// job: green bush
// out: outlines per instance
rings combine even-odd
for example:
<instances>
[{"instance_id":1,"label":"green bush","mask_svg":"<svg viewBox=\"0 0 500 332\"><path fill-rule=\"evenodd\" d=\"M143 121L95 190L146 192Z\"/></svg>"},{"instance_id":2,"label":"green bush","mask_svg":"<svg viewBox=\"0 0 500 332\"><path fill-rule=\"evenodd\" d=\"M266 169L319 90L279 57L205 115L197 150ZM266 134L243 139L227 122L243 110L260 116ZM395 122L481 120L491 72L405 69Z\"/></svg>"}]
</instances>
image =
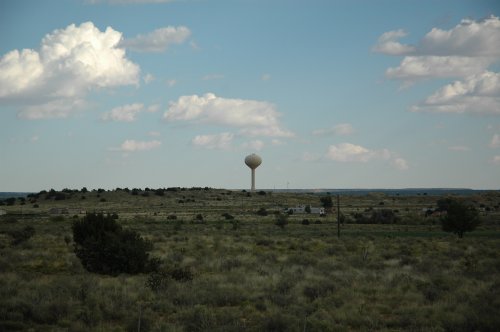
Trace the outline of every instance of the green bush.
<instances>
[{"instance_id":1,"label":"green bush","mask_svg":"<svg viewBox=\"0 0 500 332\"><path fill-rule=\"evenodd\" d=\"M480 221L477 210L457 200L451 199L447 199L446 201L440 200L437 205L447 213L441 218L441 222L443 231L455 233L461 238L463 237L464 233L472 231L479 225Z\"/></svg>"},{"instance_id":2,"label":"green bush","mask_svg":"<svg viewBox=\"0 0 500 332\"><path fill-rule=\"evenodd\" d=\"M141 238L139 234L130 230L124 230L115 220L113 216L107 215L91 213L86 215L82 220L78 220L74 222L72 227L75 246L74 250L76 255L80 260L82 264L88 271L103 274L116 275L120 273L124 273L135 274L149 271L152 267L153 263L149 258L148 252L152 250L152 243Z\"/></svg>"}]
</instances>

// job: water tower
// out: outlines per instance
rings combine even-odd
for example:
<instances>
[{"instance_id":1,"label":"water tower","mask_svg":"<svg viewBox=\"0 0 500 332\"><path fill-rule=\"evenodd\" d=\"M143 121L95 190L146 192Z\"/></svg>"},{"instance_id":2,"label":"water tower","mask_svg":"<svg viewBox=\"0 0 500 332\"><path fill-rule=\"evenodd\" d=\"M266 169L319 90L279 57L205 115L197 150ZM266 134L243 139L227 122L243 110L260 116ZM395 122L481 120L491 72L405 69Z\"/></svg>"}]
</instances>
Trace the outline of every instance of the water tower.
<instances>
[{"instance_id":1,"label":"water tower","mask_svg":"<svg viewBox=\"0 0 500 332\"><path fill-rule=\"evenodd\" d=\"M245 163L251 170L251 190L255 192L255 170L262 162L262 158L256 154L250 154L252 155L248 155L245 159Z\"/></svg>"}]
</instances>

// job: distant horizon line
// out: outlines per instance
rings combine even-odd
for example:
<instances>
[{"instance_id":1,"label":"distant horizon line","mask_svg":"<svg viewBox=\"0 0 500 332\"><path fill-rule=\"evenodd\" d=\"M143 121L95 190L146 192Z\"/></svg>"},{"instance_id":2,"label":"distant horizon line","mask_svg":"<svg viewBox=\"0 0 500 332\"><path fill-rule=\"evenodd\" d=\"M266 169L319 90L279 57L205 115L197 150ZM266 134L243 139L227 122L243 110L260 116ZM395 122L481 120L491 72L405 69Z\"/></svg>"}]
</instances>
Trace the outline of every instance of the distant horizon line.
<instances>
[{"instance_id":1,"label":"distant horizon line","mask_svg":"<svg viewBox=\"0 0 500 332\"><path fill-rule=\"evenodd\" d=\"M371 188L367 187L365 188L359 187L361 188L258 188L254 191L277 191L284 192L303 191L322 192L361 191L436 191L500 191L500 189L473 188L461 187L411 187L391 188L375 187ZM146 186L142 188L138 187L118 187L111 189L98 188L86 189L90 191L102 189L106 191L114 191L118 189L138 189L145 190L146 188L151 189L183 188L187 189L198 188L206 188L218 190L244 191L252 191L248 188L228 188L218 187L198 186L184 187L180 186L160 187L155 188L153 187ZM44 189L37 191L0 191L1 194L10 193L38 193L42 191L49 191L54 188L49 189ZM79 189L75 188L73 189L65 188L55 191L61 191L66 189L73 190L80 190L87 187L83 187Z\"/></svg>"}]
</instances>

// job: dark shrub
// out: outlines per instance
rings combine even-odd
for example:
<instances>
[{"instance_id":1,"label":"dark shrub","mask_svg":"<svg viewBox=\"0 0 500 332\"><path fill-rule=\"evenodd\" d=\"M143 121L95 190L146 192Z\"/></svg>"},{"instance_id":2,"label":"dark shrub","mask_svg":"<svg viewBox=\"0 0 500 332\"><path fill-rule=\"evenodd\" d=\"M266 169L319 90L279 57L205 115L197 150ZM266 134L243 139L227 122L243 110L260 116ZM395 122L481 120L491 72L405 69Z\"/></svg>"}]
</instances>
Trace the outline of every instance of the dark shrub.
<instances>
[{"instance_id":1,"label":"dark shrub","mask_svg":"<svg viewBox=\"0 0 500 332\"><path fill-rule=\"evenodd\" d=\"M54 199L57 200L65 200L66 198L66 194L65 194L61 192L56 192L54 196Z\"/></svg>"},{"instance_id":2,"label":"dark shrub","mask_svg":"<svg viewBox=\"0 0 500 332\"><path fill-rule=\"evenodd\" d=\"M279 214L275 215L275 225L276 225L283 229L288 223L288 215L282 214Z\"/></svg>"},{"instance_id":3,"label":"dark shrub","mask_svg":"<svg viewBox=\"0 0 500 332\"><path fill-rule=\"evenodd\" d=\"M157 271L150 274L146 282L146 286L148 287L154 292L158 293L166 290L171 279L170 274L166 271Z\"/></svg>"},{"instance_id":4,"label":"dark shrub","mask_svg":"<svg viewBox=\"0 0 500 332\"><path fill-rule=\"evenodd\" d=\"M263 216L267 216L268 214L267 210L265 208L261 208L255 213L258 215Z\"/></svg>"},{"instance_id":5,"label":"dark shrub","mask_svg":"<svg viewBox=\"0 0 500 332\"><path fill-rule=\"evenodd\" d=\"M12 197L5 199L4 202L6 205L11 206L15 204L16 200L16 198Z\"/></svg>"},{"instance_id":6,"label":"dark shrub","mask_svg":"<svg viewBox=\"0 0 500 332\"><path fill-rule=\"evenodd\" d=\"M275 332L288 331L293 330L292 327L296 322L291 320L290 317L282 315L281 313L277 313L269 316L265 318L263 322L263 326L261 326L261 330L264 331Z\"/></svg>"},{"instance_id":7,"label":"dark shrub","mask_svg":"<svg viewBox=\"0 0 500 332\"><path fill-rule=\"evenodd\" d=\"M226 212L227 213L222 214L223 218L224 216L226 220L233 220L234 218L235 217L230 214Z\"/></svg>"},{"instance_id":8,"label":"dark shrub","mask_svg":"<svg viewBox=\"0 0 500 332\"><path fill-rule=\"evenodd\" d=\"M178 267L179 268L173 268L169 273L172 279L177 280L175 281L185 282L190 281L194 278L194 274L193 273L189 267L182 268Z\"/></svg>"},{"instance_id":9,"label":"dark shrub","mask_svg":"<svg viewBox=\"0 0 500 332\"><path fill-rule=\"evenodd\" d=\"M390 209L384 209L376 210L370 209L365 211L365 213L354 213L353 217L358 224L393 224L399 222L400 218ZM367 213L371 211L371 215Z\"/></svg>"},{"instance_id":10,"label":"dark shrub","mask_svg":"<svg viewBox=\"0 0 500 332\"><path fill-rule=\"evenodd\" d=\"M379 210L374 210L372 213L370 223L379 224L392 224L396 223L400 220L399 219L392 210L388 209L383 209Z\"/></svg>"},{"instance_id":11,"label":"dark shrub","mask_svg":"<svg viewBox=\"0 0 500 332\"><path fill-rule=\"evenodd\" d=\"M88 271L103 274L116 275L120 273L125 273L134 274L148 271L151 267L149 256L148 252L152 250L152 243L141 238L139 234L130 230L125 230L118 224L112 216L92 213L87 215L81 220L75 221L72 226L73 232L73 238L75 245L74 251L82 264Z\"/></svg>"},{"instance_id":12,"label":"dark shrub","mask_svg":"<svg viewBox=\"0 0 500 332\"><path fill-rule=\"evenodd\" d=\"M256 240L256 245L261 246L270 246L274 244L274 241L270 239L265 239L264 238Z\"/></svg>"},{"instance_id":13,"label":"dark shrub","mask_svg":"<svg viewBox=\"0 0 500 332\"><path fill-rule=\"evenodd\" d=\"M35 233L35 229L31 226L27 226L21 230L11 231L10 234L13 239L12 240L12 245L18 245L24 242L25 242L32 237Z\"/></svg>"},{"instance_id":14,"label":"dark shrub","mask_svg":"<svg viewBox=\"0 0 500 332\"><path fill-rule=\"evenodd\" d=\"M318 298L326 296L330 293L334 291L336 287L334 282L330 280L322 280L307 285L304 287L303 292L304 296L311 301L313 301Z\"/></svg>"},{"instance_id":15,"label":"dark shrub","mask_svg":"<svg viewBox=\"0 0 500 332\"><path fill-rule=\"evenodd\" d=\"M165 189L157 189L154 191L155 195L160 196L164 196L165 193Z\"/></svg>"},{"instance_id":16,"label":"dark shrub","mask_svg":"<svg viewBox=\"0 0 500 332\"><path fill-rule=\"evenodd\" d=\"M0 220L3 222L11 224L17 223L18 221L19 220L15 217L7 214L7 215L0 216Z\"/></svg>"},{"instance_id":17,"label":"dark shrub","mask_svg":"<svg viewBox=\"0 0 500 332\"><path fill-rule=\"evenodd\" d=\"M303 219L302 221L302 225L309 225L310 223L308 219Z\"/></svg>"},{"instance_id":18,"label":"dark shrub","mask_svg":"<svg viewBox=\"0 0 500 332\"><path fill-rule=\"evenodd\" d=\"M333 203L332 199L330 195L328 195L320 198L320 201L322 205L325 209L325 210L329 210L333 207Z\"/></svg>"},{"instance_id":19,"label":"dark shrub","mask_svg":"<svg viewBox=\"0 0 500 332\"><path fill-rule=\"evenodd\" d=\"M239 223L238 221L233 219L233 220L230 221L232 225L232 229L235 230L237 230L239 227Z\"/></svg>"}]
</instances>

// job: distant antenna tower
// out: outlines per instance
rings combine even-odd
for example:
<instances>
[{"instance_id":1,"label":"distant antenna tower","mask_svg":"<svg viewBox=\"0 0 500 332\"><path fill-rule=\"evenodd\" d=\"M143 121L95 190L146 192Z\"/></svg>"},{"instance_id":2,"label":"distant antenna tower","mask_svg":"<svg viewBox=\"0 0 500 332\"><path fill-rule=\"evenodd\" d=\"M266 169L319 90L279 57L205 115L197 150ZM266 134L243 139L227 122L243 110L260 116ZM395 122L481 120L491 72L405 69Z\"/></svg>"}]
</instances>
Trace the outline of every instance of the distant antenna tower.
<instances>
[{"instance_id":1,"label":"distant antenna tower","mask_svg":"<svg viewBox=\"0 0 500 332\"><path fill-rule=\"evenodd\" d=\"M245 163L251 170L251 191L255 191L255 170L262 162L262 158L256 154L250 154L252 155L248 155L245 159Z\"/></svg>"}]
</instances>

